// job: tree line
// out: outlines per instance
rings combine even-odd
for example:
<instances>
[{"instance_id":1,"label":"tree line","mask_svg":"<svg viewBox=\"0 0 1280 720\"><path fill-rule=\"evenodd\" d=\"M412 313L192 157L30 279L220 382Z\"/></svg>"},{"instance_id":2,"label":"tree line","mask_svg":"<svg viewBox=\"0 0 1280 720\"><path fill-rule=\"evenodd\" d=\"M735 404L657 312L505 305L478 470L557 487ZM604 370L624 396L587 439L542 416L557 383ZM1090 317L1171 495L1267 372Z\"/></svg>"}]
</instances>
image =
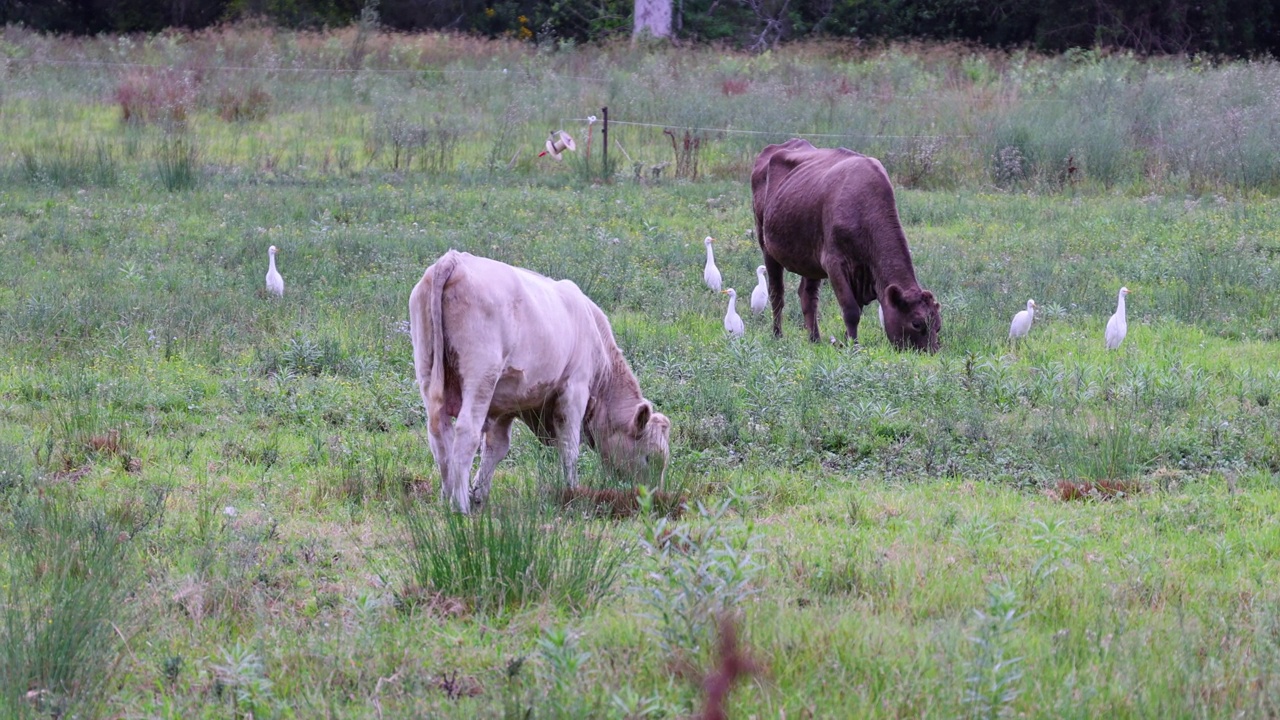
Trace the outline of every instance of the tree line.
<instances>
[{"instance_id":1,"label":"tree line","mask_svg":"<svg viewBox=\"0 0 1280 720\"><path fill-rule=\"evenodd\" d=\"M764 49L779 42L816 37L856 38L873 41L912 38L972 42L995 47L1024 47L1052 53L1074 47L1126 48L1142 54L1201 53L1237 57L1276 55L1280 45L1279 0L1090 0L1082 3L1057 0L657 0L672 3L672 36L682 41L721 42L734 47ZM201 0L0 0L0 23L22 25L41 32L76 34L153 32L170 28L197 29L248 18L262 18L283 28L314 29L374 21L389 31L446 30L548 43L598 41L631 34L635 0Z\"/></svg>"}]
</instances>

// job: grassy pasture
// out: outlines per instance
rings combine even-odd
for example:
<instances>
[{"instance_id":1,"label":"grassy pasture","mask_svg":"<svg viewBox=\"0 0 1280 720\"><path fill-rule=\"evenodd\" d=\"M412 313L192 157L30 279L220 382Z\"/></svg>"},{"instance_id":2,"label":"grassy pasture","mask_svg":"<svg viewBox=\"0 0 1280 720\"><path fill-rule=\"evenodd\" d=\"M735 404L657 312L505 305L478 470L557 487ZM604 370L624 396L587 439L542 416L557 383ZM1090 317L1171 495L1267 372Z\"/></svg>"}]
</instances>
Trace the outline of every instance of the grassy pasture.
<instances>
[{"instance_id":1,"label":"grassy pasture","mask_svg":"<svg viewBox=\"0 0 1280 720\"><path fill-rule=\"evenodd\" d=\"M715 611L737 610L744 647L764 669L730 696L731 717L1260 717L1280 714L1280 493L1279 208L1274 197L1273 62L1221 66L1094 56L1027 58L940 48L901 48L853 57L816 46L754 57L624 47L547 51L434 36L288 35L240 27L191 38L53 40L6 29L0 108L0 588L0 715L105 717L684 717L699 709L701 675L715 663ZM494 485L504 537L441 510L404 328L408 292L426 265L451 246L574 280L606 310L646 394L674 422L670 484L691 494L684 517L594 520L545 502L556 462L521 428ZM753 316L741 342L722 337L723 300L701 286L702 236L713 235L725 280L747 296L758 261L743 170L769 136L698 132L729 127L816 133L883 158L900 185L899 204L921 280L944 301L943 351L927 357L891 352L870 311L859 351L804 342L793 292L782 341ZM614 118L654 121L701 141L683 160L658 128L611 127L631 159L607 170L578 152L562 164L532 158L548 129L607 104ZM479 586L448 561L457 546L537 566ZM1102 330L1121 284L1129 286L1129 336L1119 353L1102 350ZM1011 347L1007 323L1031 296L1042 306L1029 339ZM262 292L268 244L278 245L287 296L276 302ZM1098 102L1079 117L1036 113L1085 98ZM824 290L821 327L836 334L839 310ZM614 487L585 453L585 482ZM1218 120L1194 113L1197 103L1222 107Z\"/></svg>"}]
</instances>

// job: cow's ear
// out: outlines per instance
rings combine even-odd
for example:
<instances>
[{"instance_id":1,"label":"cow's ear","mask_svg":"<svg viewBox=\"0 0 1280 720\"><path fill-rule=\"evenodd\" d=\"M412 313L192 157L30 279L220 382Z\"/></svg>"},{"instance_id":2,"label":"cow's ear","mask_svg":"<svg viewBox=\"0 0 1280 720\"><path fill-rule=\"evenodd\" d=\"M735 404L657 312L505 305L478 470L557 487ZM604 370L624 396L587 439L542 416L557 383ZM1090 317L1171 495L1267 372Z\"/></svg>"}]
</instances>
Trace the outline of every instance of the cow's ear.
<instances>
[{"instance_id":1,"label":"cow's ear","mask_svg":"<svg viewBox=\"0 0 1280 720\"><path fill-rule=\"evenodd\" d=\"M926 290L922 292L922 297L927 307L940 307L940 303L936 299L934 295L931 291Z\"/></svg>"},{"instance_id":2,"label":"cow's ear","mask_svg":"<svg viewBox=\"0 0 1280 720\"><path fill-rule=\"evenodd\" d=\"M897 284L890 284L885 291L887 303L893 307L902 310L907 310L906 305L902 290Z\"/></svg>"},{"instance_id":3,"label":"cow's ear","mask_svg":"<svg viewBox=\"0 0 1280 720\"><path fill-rule=\"evenodd\" d=\"M652 415L652 406L646 400L637 405L635 417L635 428L637 432L643 431L647 425Z\"/></svg>"}]
</instances>

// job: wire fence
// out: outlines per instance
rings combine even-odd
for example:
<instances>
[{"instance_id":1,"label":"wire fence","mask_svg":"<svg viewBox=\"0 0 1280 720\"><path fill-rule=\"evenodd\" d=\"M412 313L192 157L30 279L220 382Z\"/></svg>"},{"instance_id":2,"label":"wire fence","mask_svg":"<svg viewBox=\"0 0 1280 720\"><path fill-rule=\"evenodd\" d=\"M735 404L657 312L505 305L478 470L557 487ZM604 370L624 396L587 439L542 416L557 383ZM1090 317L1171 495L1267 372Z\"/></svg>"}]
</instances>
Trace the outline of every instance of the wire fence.
<instances>
[{"instance_id":1,"label":"wire fence","mask_svg":"<svg viewBox=\"0 0 1280 720\"><path fill-rule=\"evenodd\" d=\"M1013 78L1007 87L955 84L917 67L867 68L849 84L850 70L753 74L738 67L729 78L671 70L659 61L622 69L584 63L536 64L528 58L468 58L468 63L490 67L425 66L417 55L363 63L340 48L323 54L247 57L240 63L212 54L189 58L164 46L170 63L107 58L51 56L41 47L27 57L0 56L0 101L0 135L0 152L44 173L45 164L74 164L88 152L101 152L105 163L127 165L154 154L148 144L172 147L171 139L136 132L135 118L167 117L188 136L193 152L206 166L307 174L369 170L452 172L542 172L552 160L534 160L551 130L565 130L577 139L577 148L564 157L568 167L592 178L639 181L744 179L763 146L799 137L825 147L842 146L880 159L896 182L919 187L1063 187L1091 181L1108 188L1129 183L1175 184L1193 191L1239 185L1274 192L1280 181L1274 98L1251 90L1277 73L1271 65L1231 67L1206 80L1195 74L1133 80L1124 67L1083 69L1044 88ZM606 98L612 107L606 143L602 110L595 123L580 113ZM122 106L119 126L103 122L112 103ZM158 107L125 108L130 99ZM419 67L383 66L402 61Z\"/></svg>"},{"instance_id":2,"label":"wire fence","mask_svg":"<svg viewBox=\"0 0 1280 720\"><path fill-rule=\"evenodd\" d=\"M817 145L846 147L880 159L906 173L920 170L917 165L934 163L948 146L953 152L967 146L974 140L970 135L868 133L864 132L828 133L804 132L792 129L775 130L729 127L690 126L677 123L643 122L611 119L607 127L609 161L614 177L644 182L678 179L695 180L710 177L746 178L762 147L801 137ZM602 117L570 117L561 119L558 129L567 130L576 140L576 152L585 164L603 163L605 131Z\"/></svg>"},{"instance_id":3,"label":"wire fence","mask_svg":"<svg viewBox=\"0 0 1280 720\"><path fill-rule=\"evenodd\" d=\"M34 57L5 59L1 64L11 76L27 73L28 85L43 70L61 78L69 71L79 83L94 75L105 90L127 83L128 76L200 73L203 83L219 86L273 79L277 105L298 107L291 96L305 91L286 79L293 74L344 77L348 83L361 83L358 76L394 78L394 113L376 107L365 131L364 158L359 149L335 149L345 165L411 170L416 163L437 172L459 166L494 165L497 154L513 169L529 156L519 143L537 144L542 122L528 117L503 128L459 120L442 123L416 108L430 107L436 101L424 87L414 85L414 78L458 79L464 87L473 78L534 87L554 93L566 80L595 85L607 84L610 78L516 67L487 69L344 66L342 56L333 56L333 64L307 65L283 62L255 64L191 61L190 68L179 62L163 64L107 59ZM567 157L588 175L642 181L744 176L762 147L800 136L820 145L843 146L876 156L912 154L916 148L969 142L968 135L929 133L814 132L802 127L762 127L663 119L661 105L642 118L610 116L606 148L603 107L599 117L561 116L549 130L565 130L577 139L577 149ZM245 161L207 148L203 156L210 161L237 164ZM263 149L266 166L280 167L280 150ZM299 164L316 165L301 149L291 152ZM498 147L504 134L516 143L503 154ZM573 98L548 96L547 104L575 102ZM317 104L315 97L299 97L303 104ZM279 145L298 148L297 140Z\"/></svg>"}]
</instances>

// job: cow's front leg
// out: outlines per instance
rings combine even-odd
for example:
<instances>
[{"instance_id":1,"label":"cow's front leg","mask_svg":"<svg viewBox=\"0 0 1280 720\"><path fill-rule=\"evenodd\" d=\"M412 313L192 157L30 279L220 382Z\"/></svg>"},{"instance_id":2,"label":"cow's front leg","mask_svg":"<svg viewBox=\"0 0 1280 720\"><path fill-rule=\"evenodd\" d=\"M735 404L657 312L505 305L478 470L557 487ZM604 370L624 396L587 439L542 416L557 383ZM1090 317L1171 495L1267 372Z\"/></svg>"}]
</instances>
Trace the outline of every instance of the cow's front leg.
<instances>
[{"instance_id":1,"label":"cow's front leg","mask_svg":"<svg viewBox=\"0 0 1280 720\"><path fill-rule=\"evenodd\" d=\"M834 293L841 309L846 331L846 335L852 343L857 343L858 328L861 314L861 306L858 302L853 289L851 278L843 266L827 268Z\"/></svg>"},{"instance_id":2,"label":"cow's front leg","mask_svg":"<svg viewBox=\"0 0 1280 720\"><path fill-rule=\"evenodd\" d=\"M556 440L560 452L562 468L566 483L571 488L577 487L577 462L580 451L581 431L587 404L588 396L586 388L569 388L561 396L558 411L559 419Z\"/></svg>"},{"instance_id":3,"label":"cow's front leg","mask_svg":"<svg viewBox=\"0 0 1280 720\"><path fill-rule=\"evenodd\" d=\"M810 342L818 342L820 338L818 322L818 302L821 279L801 278L798 291L805 326L809 333Z\"/></svg>"},{"instance_id":4,"label":"cow's front leg","mask_svg":"<svg viewBox=\"0 0 1280 720\"><path fill-rule=\"evenodd\" d=\"M482 440L480 465L472 485L471 496L472 502L478 507L486 502L490 493L492 478L497 465L508 453L510 446L513 417L509 416L488 421L485 426Z\"/></svg>"}]
</instances>

